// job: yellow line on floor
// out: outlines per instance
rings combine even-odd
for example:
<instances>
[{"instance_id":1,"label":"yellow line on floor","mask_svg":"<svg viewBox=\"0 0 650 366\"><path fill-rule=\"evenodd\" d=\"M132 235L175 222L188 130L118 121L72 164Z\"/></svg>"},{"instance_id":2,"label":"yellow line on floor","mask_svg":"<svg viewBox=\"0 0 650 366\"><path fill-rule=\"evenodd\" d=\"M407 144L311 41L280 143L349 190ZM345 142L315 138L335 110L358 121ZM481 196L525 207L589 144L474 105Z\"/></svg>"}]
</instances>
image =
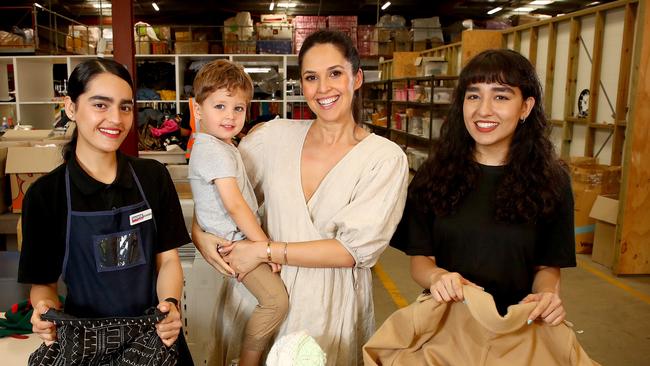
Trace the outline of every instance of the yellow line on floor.
<instances>
[{"instance_id":1,"label":"yellow line on floor","mask_svg":"<svg viewBox=\"0 0 650 366\"><path fill-rule=\"evenodd\" d=\"M635 297L649 304L650 304L650 296L647 295L618 280L611 276L593 267L583 260L577 259L578 267L583 269L626 292Z\"/></svg>"},{"instance_id":2,"label":"yellow line on floor","mask_svg":"<svg viewBox=\"0 0 650 366\"><path fill-rule=\"evenodd\" d=\"M398 308L402 308L407 306L408 302L401 294L398 289L396 285L390 277L384 270L381 264L377 263L373 268L377 276L381 282L384 287L387 291Z\"/></svg>"}]
</instances>

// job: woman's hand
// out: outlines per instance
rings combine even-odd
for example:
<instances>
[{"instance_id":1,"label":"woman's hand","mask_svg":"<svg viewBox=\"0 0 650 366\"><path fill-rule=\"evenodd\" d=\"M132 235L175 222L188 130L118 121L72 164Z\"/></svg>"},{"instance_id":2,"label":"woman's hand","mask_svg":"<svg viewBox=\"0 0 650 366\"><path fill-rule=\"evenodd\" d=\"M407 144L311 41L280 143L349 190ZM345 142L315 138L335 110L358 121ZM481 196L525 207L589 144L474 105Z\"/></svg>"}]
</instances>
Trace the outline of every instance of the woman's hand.
<instances>
[{"instance_id":1,"label":"woman's hand","mask_svg":"<svg viewBox=\"0 0 650 366\"><path fill-rule=\"evenodd\" d=\"M169 347L174 344L178 337L182 326L182 323L179 311L175 304L165 301L161 301L157 307L161 312L168 312L166 317L155 325L157 333L165 346Z\"/></svg>"},{"instance_id":2,"label":"woman's hand","mask_svg":"<svg viewBox=\"0 0 650 366\"><path fill-rule=\"evenodd\" d=\"M528 318L528 325L538 318L541 318L544 322L553 326L559 325L566 317L566 312L563 306L562 301L558 294L554 292L541 292L527 295L520 303L538 302L537 306L533 309Z\"/></svg>"},{"instance_id":3,"label":"woman's hand","mask_svg":"<svg viewBox=\"0 0 650 366\"><path fill-rule=\"evenodd\" d=\"M48 347L57 339L56 328L54 323L47 321L41 320L41 315L47 312L51 308L56 308L55 304L48 300L41 300L35 306L30 320L32 324L32 331L38 335L45 343Z\"/></svg>"},{"instance_id":4,"label":"woman's hand","mask_svg":"<svg viewBox=\"0 0 650 366\"><path fill-rule=\"evenodd\" d=\"M259 265L266 262L265 242L254 242L247 240L242 240L235 243L221 247L220 252L224 257L225 260L238 275L238 279L241 280L246 274L254 269Z\"/></svg>"},{"instance_id":5,"label":"woman's hand","mask_svg":"<svg viewBox=\"0 0 650 366\"><path fill-rule=\"evenodd\" d=\"M464 300L463 289L463 285L470 285L482 290L483 288L466 279L456 272L450 272L444 271L443 273L439 272L434 272L431 276L431 284L430 291L436 301L441 302L462 301Z\"/></svg>"},{"instance_id":6,"label":"woman's hand","mask_svg":"<svg viewBox=\"0 0 650 366\"><path fill-rule=\"evenodd\" d=\"M218 251L218 248L232 243L224 239L203 231L194 218L192 228L192 241L205 260L219 272L224 275L232 277L236 276L235 272L221 256Z\"/></svg>"}]
</instances>

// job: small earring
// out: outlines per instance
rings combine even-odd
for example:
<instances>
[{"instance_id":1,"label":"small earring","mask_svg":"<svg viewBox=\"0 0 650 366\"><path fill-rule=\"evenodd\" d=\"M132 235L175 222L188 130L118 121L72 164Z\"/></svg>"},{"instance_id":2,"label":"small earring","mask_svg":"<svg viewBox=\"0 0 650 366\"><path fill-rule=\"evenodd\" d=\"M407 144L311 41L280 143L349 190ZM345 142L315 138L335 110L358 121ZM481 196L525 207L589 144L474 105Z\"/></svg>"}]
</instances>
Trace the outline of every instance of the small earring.
<instances>
[{"instance_id":1,"label":"small earring","mask_svg":"<svg viewBox=\"0 0 650 366\"><path fill-rule=\"evenodd\" d=\"M519 123L523 125L526 121L526 118L521 118L519 121Z\"/></svg>"}]
</instances>

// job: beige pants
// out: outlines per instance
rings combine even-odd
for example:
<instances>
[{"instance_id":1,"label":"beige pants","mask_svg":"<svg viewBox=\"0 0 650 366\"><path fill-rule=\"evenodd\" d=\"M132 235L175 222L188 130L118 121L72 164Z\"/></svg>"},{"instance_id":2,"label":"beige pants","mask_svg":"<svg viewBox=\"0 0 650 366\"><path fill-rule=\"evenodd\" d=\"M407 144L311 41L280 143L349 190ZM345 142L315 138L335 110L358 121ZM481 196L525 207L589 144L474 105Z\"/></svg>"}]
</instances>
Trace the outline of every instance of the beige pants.
<instances>
[{"instance_id":1,"label":"beige pants","mask_svg":"<svg viewBox=\"0 0 650 366\"><path fill-rule=\"evenodd\" d=\"M288 311L289 302L285 286L279 274L273 273L269 265L264 262L245 276L242 282L258 301L257 305L246 325L242 347L243 350L254 351L263 351L266 347L268 342L284 319Z\"/></svg>"}]
</instances>

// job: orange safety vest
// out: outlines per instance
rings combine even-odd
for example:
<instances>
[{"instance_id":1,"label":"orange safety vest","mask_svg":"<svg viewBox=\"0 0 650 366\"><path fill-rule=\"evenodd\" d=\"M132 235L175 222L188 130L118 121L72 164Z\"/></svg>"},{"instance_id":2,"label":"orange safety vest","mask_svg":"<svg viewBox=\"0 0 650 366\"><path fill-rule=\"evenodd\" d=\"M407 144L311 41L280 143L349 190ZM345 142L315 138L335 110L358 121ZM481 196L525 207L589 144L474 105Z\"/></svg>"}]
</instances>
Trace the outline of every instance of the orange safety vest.
<instances>
[{"instance_id":1,"label":"orange safety vest","mask_svg":"<svg viewBox=\"0 0 650 366\"><path fill-rule=\"evenodd\" d=\"M197 122L198 122L195 117L194 112L193 103L194 105L194 99L189 97L189 106L191 134L188 141L186 151L186 159L190 159L191 151L195 138L195 133L199 132L200 126Z\"/></svg>"}]
</instances>

